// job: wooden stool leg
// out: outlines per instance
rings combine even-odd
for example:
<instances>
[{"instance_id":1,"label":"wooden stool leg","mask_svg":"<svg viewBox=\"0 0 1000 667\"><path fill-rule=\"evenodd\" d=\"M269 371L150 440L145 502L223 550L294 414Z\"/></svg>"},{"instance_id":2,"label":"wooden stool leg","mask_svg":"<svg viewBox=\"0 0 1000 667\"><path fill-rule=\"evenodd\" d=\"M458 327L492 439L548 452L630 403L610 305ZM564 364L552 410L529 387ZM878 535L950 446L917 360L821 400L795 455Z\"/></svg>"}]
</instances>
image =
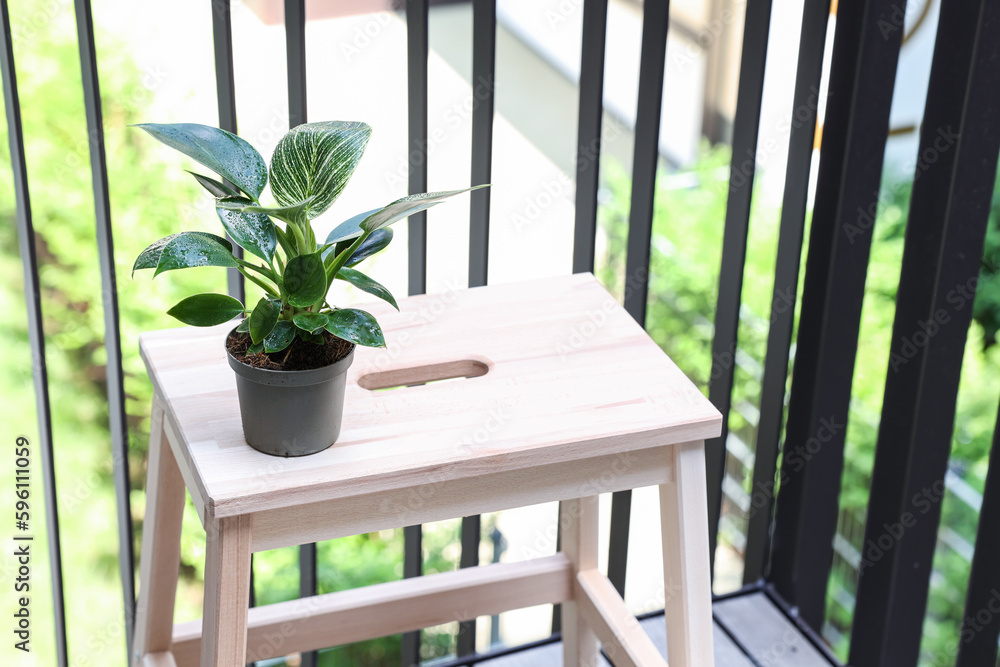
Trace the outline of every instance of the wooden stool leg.
<instances>
[{"instance_id":1,"label":"wooden stool leg","mask_svg":"<svg viewBox=\"0 0 1000 667\"><path fill-rule=\"evenodd\" d=\"M708 536L706 474L703 442L699 441L672 447L674 482L660 485L662 538L663 544L666 628L669 666L674 667L713 667L714 659L711 599L711 581Z\"/></svg>"},{"instance_id":2,"label":"wooden stool leg","mask_svg":"<svg viewBox=\"0 0 1000 667\"><path fill-rule=\"evenodd\" d=\"M251 555L251 517L247 515L223 518L212 521L206 525L207 537L205 579L205 593L201 653L201 667L243 667L246 663L247 641L247 625L250 579Z\"/></svg>"},{"instance_id":3,"label":"wooden stool leg","mask_svg":"<svg viewBox=\"0 0 1000 667\"><path fill-rule=\"evenodd\" d=\"M562 501L560 505L560 525L562 529L562 550L574 564L574 572L593 570L598 567L598 496ZM565 667L597 667L600 663L597 636L584 620L576 601L570 601L562 604L562 637ZM574 581L574 590L579 588Z\"/></svg>"},{"instance_id":4,"label":"wooden stool leg","mask_svg":"<svg viewBox=\"0 0 1000 667\"><path fill-rule=\"evenodd\" d=\"M185 495L185 486L164 431L164 413L160 399L154 398L152 410L146 493L146 508L144 520L140 569L140 587L136 613L133 664L139 665L144 655L169 651L173 628L173 618L177 581L179 575L181 530Z\"/></svg>"}]
</instances>

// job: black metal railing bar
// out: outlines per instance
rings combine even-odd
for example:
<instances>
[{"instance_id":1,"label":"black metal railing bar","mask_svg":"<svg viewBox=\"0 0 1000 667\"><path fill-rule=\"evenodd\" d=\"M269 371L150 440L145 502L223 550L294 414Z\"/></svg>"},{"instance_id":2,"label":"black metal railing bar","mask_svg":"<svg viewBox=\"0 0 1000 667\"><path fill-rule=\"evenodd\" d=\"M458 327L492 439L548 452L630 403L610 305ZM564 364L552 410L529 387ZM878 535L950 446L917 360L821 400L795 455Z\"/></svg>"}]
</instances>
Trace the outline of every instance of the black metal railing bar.
<instances>
[{"instance_id":1,"label":"black metal railing bar","mask_svg":"<svg viewBox=\"0 0 1000 667\"><path fill-rule=\"evenodd\" d=\"M626 259L624 307L641 326L645 326L648 290L652 230L657 170L659 165L660 126L664 85L667 37L670 22L668 2L649 2L644 4L643 11L639 79L642 83L639 89L637 104Z\"/></svg>"},{"instance_id":2,"label":"black metal railing bar","mask_svg":"<svg viewBox=\"0 0 1000 667\"><path fill-rule=\"evenodd\" d=\"M219 127L234 134L238 132L236 109L235 86L231 21L231 0L213 0L212 5L213 42L219 123ZM229 295L241 301L245 301L245 278L236 268L227 268L227 291ZM256 603L254 564L254 555L251 553L251 564L249 606L254 607ZM242 259L242 249L227 233L225 237L232 242L233 252Z\"/></svg>"},{"instance_id":3,"label":"black metal railing bar","mask_svg":"<svg viewBox=\"0 0 1000 667\"><path fill-rule=\"evenodd\" d=\"M743 582L749 585L764 576L770 552L770 539L779 447L782 430L793 328L811 171L827 31L830 20L830 1L804 3L795 85L790 118L789 146L783 193L770 321L760 399L760 415L756 437L751 498L756 498L759 491L761 501L751 505L748 521Z\"/></svg>"},{"instance_id":4,"label":"black metal railing bar","mask_svg":"<svg viewBox=\"0 0 1000 667\"><path fill-rule=\"evenodd\" d=\"M428 81L429 33L429 9L427 0L407 0L405 9L407 44L408 119L407 161L409 166L408 194L425 192L427 188ZM408 241L408 294L413 295L426 293L426 259L427 255L426 210L409 217L407 225ZM418 525L404 527L404 578L421 576L423 568L422 541L422 527ZM402 663L404 667L419 665L421 633L417 631L404 634L402 640Z\"/></svg>"},{"instance_id":5,"label":"black metal railing bar","mask_svg":"<svg viewBox=\"0 0 1000 667\"><path fill-rule=\"evenodd\" d=\"M858 55L858 46L863 21L862 2L839 4L828 86L828 96L822 133L823 138L808 246L807 264L802 293L788 419L785 429L785 447L804 442L810 437L805 429L798 429L792 417L792 408L812 401L816 384L810 379L815 376L818 359L817 347L821 333L823 301L828 288L830 260L829 249L836 231L834 217L842 180L849 120ZM806 566L798 553L801 542L798 535L806 515L803 473L798 471L792 478L786 461L781 470L782 483L779 500L776 504L771 545L772 555L768 579L780 596L792 596L798 579L793 568ZM824 509L836 511L836 499L825 503Z\"/></svg>"},{"instance_id":6,"label":"black metal railing bar","mask_svg":"<svg viewBox=\"0 0 1000 667\"><path fill-rule=\"evenodd\" d=\"M212 0L212 18L213 42L219 124L220 128L235 134L238 130L237 124L231 19L231 7L230 0ZM245 300L245 280L237 268L227 268L227 291L229 295L241 301ZM242 248L233 241L233 251L239 258L243 256ZM232 243L232 239L227 233L227 237Z\"/></svg>"},{"instance_id":7,"label":"black metal railing bar","mask_svg":"<svg viewBox=\"0 0 1000 667\"><path fill-rule=\"evenodd\" d=\"M407 0L406 9L408 108L408 143L406 156L409 168L408 195L427 191L428 76L429 34L428 0ZM410 216L407 223L408 245L408 283L410 295L426 293L426 258L427 254L426 211L421 211Z\"/></svg>"},{"instance_id":8,"label":"black metal railing bar","mask_svg":"<svg viewBox=\"0 0 1000 667\"><path fill-rule=\"evenodd\" d=\"M771 12L771 0L752 0L746 4L744 34L734 123L730 174L712 348L712 366L709 382L709 398L723 416L721 435L704 443L709 496L708 501L710 556L714 568L714 557L722 505L722 484L725 474L728 417L730 413L745 262L750 216L750 210L756 167L757 142L760 120Z\"/></svg>"},{"instance_id":9,"label":"black metal railing bar","mask_svg":"<svg viewBox=\"0 0 1000 667\"><path fill-rule=\"evenodd\" d=\"M284 20L286 48L287 85L289 124L290 129L308 122L306 67L305 32L306 15L305 0L284 0ZM318 592L317 544L302 544L299 549L299 597L315 596ZM318 652L313 651L302 654L302 667L315 667L318 661Z\"/></svg>"},{"instance_id":10,"label":"black metal railing bar","mask_svg":"<svg viewBox=\"0 0 1000 667\"><path fill-rule=\"evenodd\" d=\"M946 210L958 151L949 149L936 158L934 167L921 174L914 186L907 226L907 235L896 302L892 352L898 354L901 337L909 336L927 311L933 315L932 305L941 246L946 232ZM896 522L907 508L905 475L898 474L909 465L908 449L917 425L912 408L919 399L926 356L922 354L887 375L870 498L866 533L872 533L875 527ZM942 8L928 88L937 91L927 99L920 142L921 148L933 144L941 127L958 127L962 121L967 75L973 60L973 45L978 12ZM870 610L856 607L855 617L871 625L852 630L852 654L866 662L885 652L882 637L888 624L888 597L897 565L883 561L859 572L857 596ZM885 467L889 456L900 457L891 474ZM965 330L953 332L964 340Z\"/></svg>"},{"instance_id":11,"label":"black metal railing bar","mask_svg":"<svg viewBox=\"0 0 1000 667\"><path fill-rule=\"evenodd\" d=\"M960 643L955 667L974 667L996 661L1000 634L1000 614L992 612L983 624L982 610L996 608L995 601L1000 590L1000 559L996 558L1000 551L1000 469L1000 418L995 429L977 530L974 555L967 590L964 619L959 634Z\"/></svg>"},{"instance_id":12,"label":"black metal railing bar","mask_svg":"<svg viewBox=\"0 0 1000 667\"><path fill-rule=\"evenodd\" d=\"M98 259L101 276L104 323L104 339L107 361L105 368L111 440L111 452L117 505L119 568L122 589L127 655L131 655L135 605L135 586L133 532L130 493L129 448L119 325L119 314L113 236L106 162L103 120L90 0L76 0L75 7L94 197Z\"/></svg>"},{"instance_id":13,"label":"black metal railing bar","mask_svg":"<svg viewBox=\"0 0 1000 667\"><path fill-rule=\"evenodd\" d=\"M0 0L0 19L3 33L0 59L16 209L16 219L20 253L22 261L29 342L32 353L33 377L39 431L37 445L41 457L49 572L51 576L55 654L59 667L67 667L68 661L61 551L49 390L37 255L24 148L20 105L7 0Z\"/></svg>"},{"instance_id":14,"label":"black metal railing bar","mask_svg":"<svg viewBox=\"0 0 1000 667\"><path fill-rule=\"evenodd\" d=\"M842 2L839 6L827 111L824 147L817 186L825 193L815 204L786 437L787 447L809 446L809 457L798 471L800 457L785 465L777 511L773 575L779 591L813 628L821 628L825 613L827 584L832 563L846 431L872 233L848 236L849 227L858 224L858 210L876 213L902 29L887 35L879 29L880 21L892 21L893 0L871 0L867 2ZM824 170L823 161L829 153L831 162Z\"/></svg>"},{"instance_id":15,"label":"black metal railing bar","mask_svg":"<svg viewBox=\"0 0 1000 667\"><path fill-rule=\"evenodd\" d=\"M595 255L597 202L603 107L604 72L608 0L586 0L583 4L583 26L579 91L578 136L576 160L576 202L573 247L573 273L593 271Z\"/></svg>"},{"instance_id":16,"label":"black metal railing bar","mask_svg":"<svg viewBox=\"0 0 1000 667\"><path fill-rule=\"evenodd\" d=\"M496 0L473 0L472 88L473 102L472 125L471 186L491 182L494 109L496 41ZM468 286L473 287L486 285L488 277L490 210L490 187L471 192ZM460 568L479 566L479 549L481 537L481 516L463 517L461 528L461 545ZM462 656L474 655L476 648L476 620L460 622L457 641L457 655Z\"/></svg>"},{"instance_id":17,"label":"black metal railing bar","mask_svg":"<svg viewBox=\"0 0 1000 667\"><path fill-rule=\"evenodd\" d=\"M669 2L648 2L644 4L640 53L640 85L637 103L633 165L626 261L624 307L645 328L656 173L659 161L659 138L662 100L664 84L666 47L669 24ZM608 576L620 594L624 596L627 564L632 492L628 490L612 494L611 531L609 546Z\"/></svg>"},{"instance_id":18,"label":"black metal railing bar","mask_svg":"<svg viewBox=\"0 0 1000 667\"><path fill-rule=\"evenodd\" d=\"M993 31L1000 29L1000 7L991 2L976 2L957 11L953 5L942 6L910 208L908 217L889 365L879 429L864 538L878 544L888 532L894 543L885 555L861 566L853 625L850 662L857 667L914 663L918 660L953 434L958 390L973 307L957 307L951 299L955 286L979 279L1000 150L1000 128L993 113L1000 101L1000 46ZM928 340L908 362L901 345L923 330Z\"/></svg>"},{"instance_id":19,"label":"black metal railing bar","mask_svg":"<svg viewBox=\"0 0 1000 667\"><path fill-rule=\"evenodd\" d=\"M494 110L496 43L496 0L473 0L472 89L473 101L472 124L472 150L471 185L491 183ZM490 212L490 187L471 192L470 209L470 234L468 287L487 285L488 275Z\"/></svg>"}]
</instances>

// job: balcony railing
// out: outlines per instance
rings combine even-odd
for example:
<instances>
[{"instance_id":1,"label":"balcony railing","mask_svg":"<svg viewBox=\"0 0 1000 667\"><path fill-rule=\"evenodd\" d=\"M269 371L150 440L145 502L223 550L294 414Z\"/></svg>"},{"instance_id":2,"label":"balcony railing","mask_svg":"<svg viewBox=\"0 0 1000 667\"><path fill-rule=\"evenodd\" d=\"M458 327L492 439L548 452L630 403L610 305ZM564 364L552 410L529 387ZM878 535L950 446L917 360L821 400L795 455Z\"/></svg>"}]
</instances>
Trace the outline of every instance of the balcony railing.
<instances>
[{"instance_id":1,"label":"balcony railing","mask_svg":"<svg viewBox=\"0 0 1000 667\"><path fill-rule=\"evenodd\" d=\"M770 318L762 318L744 307L744 277L772 9L771 0L748 0L745 13L726 207L712 340L709 397L724 415L739 414L751 427L728 431L707 445L711 542L721 535L745 557L744 588L720 599L716 620L727 629L723 605L740 596L765 597L825 660L836 663L826 644L840 637L828 618L831 603L852 616L848 662L856 667L917 666L937 544L943 544L970 564L964 618L951 658L958 667L981 667L996 664L1000 613L993 605L1000 583L1000 445L994 444L983 494L970 490L948 467L971 305L956 307L948 295L978 277L1000 147L1000 2L942 3L923 119L890 350L896 355L924 322L940 321L904 366L887 376L881 415L863 415L852 409L852 385L873 232L869 221L878 205L904 13L896 0L840 0L832 22L830 0L805 1L793 97ZM101 98L90 1L75 0L104 312L107 398L117 510L119 563L127 643L136 599L127 415ZM8 7L0 0L4 39L0 52L39 424L57 663L69 665L52 429L39 275ZM667 0L645 0L624 275L624 307L641 325L646 322L649 286L669 10ZM584 0L579 88L573 272L595 270L608 0ZM497 23L497 0L473 0L472 78L477 88L472 123L471 184L491 182ZM408 102L409 192L427 190L429 1L406 0ZM866 418L878 433L869 505L865 514L843 511L838 503L848 429L829 426ZM238 132L230 0L211 1L219 127ZM306 0L284 0L290 125L307 122ZM490 243L490 190L478 190L471 196L468 285L486 284ZM620 592L625 588L632 492L619 492L613 497L608 575ZM980 515L975 543L941 524L941 502L919 504L929 488L949 493ZM427 290L426 213L417 213L408 222L408 282L411 295ZM479 565L480 518L464 517L461 532L461 568ZM765 323L766 355L756 359L739 346L740 319ZM421 526L405 527L404 577L422 575ZM300 595L317 594L317 552L314 544L300 547ZM459 632L457 665L476 663L474 620ZM737 368L760 381L759 402L748 401L732 392ZM818 174L810 173L817 140L817 90L827 91ZM403 664L419 664L420 633L403 637ZM230 269L228 292L243 298L242 276ZM829 581L856 581L856 594ZM866 551L868 544L879 545L881 556L873 561ZM804 240L808 242L804 276L799 277ZM827 52L829 26L834 26L832 53ZM953 142L942 149L941 131ZM725 629L739 645L739 631ZM558 634L558 608L551 623Z\"/></svg>"}]
</instances>

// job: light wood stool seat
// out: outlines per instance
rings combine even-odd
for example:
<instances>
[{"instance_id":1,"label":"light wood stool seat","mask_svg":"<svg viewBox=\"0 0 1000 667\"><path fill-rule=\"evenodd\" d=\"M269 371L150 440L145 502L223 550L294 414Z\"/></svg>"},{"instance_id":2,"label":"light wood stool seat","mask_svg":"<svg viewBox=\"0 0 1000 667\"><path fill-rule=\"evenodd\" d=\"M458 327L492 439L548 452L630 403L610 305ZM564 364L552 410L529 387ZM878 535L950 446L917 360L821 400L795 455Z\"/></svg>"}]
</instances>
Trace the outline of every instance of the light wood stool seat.
<instances>
[{"instance_id":1,"label":"light wood stool seat","mask_svg":"<svg viewBox=\"0 0 1000 667\"><path fill-rule=\"evenodd\" d=\"M562 603L565 665L597 665L599 639L616 666L665 664L607 578L598 572L597 494L656 484L660 487L669 660L671 667L713 667L711 603L703 440L720 434L721 415L589 273L402 299L399 314L383 303L364 307L382 322L388 349L358 349L349 374L342 436L332 448L303 458L276 458L255 451L244 442L234 380L222 343L231 325L205 329L182 328L143 334L139 345L155 390L147 483L147 500L135 634L135 664L224 666L338 645L545 603ZM559 500L562 552L536 560L482 566L248 609L251 552ZM191 496L207 533L204 620L173 625L185 487Z\"/></svg>"}]
</instances>

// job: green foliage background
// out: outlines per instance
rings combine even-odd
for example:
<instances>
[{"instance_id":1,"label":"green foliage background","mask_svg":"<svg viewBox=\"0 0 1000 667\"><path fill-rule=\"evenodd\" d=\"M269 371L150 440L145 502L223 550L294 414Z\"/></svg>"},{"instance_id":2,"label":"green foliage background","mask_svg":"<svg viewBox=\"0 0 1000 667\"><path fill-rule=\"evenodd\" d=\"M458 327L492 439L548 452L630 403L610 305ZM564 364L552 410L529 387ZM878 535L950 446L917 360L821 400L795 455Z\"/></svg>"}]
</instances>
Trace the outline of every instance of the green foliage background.
<instances>
[{"instance_id":1,"label":"green foliage background","mask_svg":"<svg viewBox=\"0 0 1000 667\"><path fill-rule=\"evenodd\" d=\"M711 347L728 183L729 147L703 147L701 161L689 172L659 175L656 194L646 330L706 395L712 363ZM866 283L840 499L842 534L859 550L864 536L847 530L851 526L863 529L889 353L911 184L886 179L874 231L875 235ZM983 488L1000 396L1000 355L995 340L1000 313L1000 187L994 194L979 286L973 305L974 318L965 352L950 465L950 469L980 494ZM756 411L760 401L760 368L765 358L780 210L762 202L758 191L753 200L745 270L730 427L732 434L751 447L755 441ZM921 667L953 666L969 573L969 563L955 549L938 542L922 646ZM619 297L629 289L625 260L631 181L621 166L606 160L601 167L606 190L598 221L608 241L598 264L600 277ZM857 573L845 563L835 564L828 592L828 636L840 658L846 661ZM970 546L975 540L978 515L949 492L942 504L942 524ZM746 516L727 504L723 524L737 534L746 532ZM731 457L726 471L750 494L751 472ZM798 294L804 277L806 253L803 249Z\"/></svg>"},{"instance_id":2,"label":"green foliage background","mask_svg":"<svg viewBox=\"0 0 1000 667\"><path fill-rule=\"evenodd\" d=\"M46 340L70 650L73 665L125 665L111 451L106 400L103 300L99 273L88 143L72 11L46 22L17 23L20 12L12 14L23 123ZM133 260L151 240L185 229L221 232L210 197L161 149L128 125L144 121L152 96L126 46L99 32L98 41L116 265L127 404L132 507L137 558L140 550L145 503L144 482L152 391L137 349L139 332L177 326L164 312L182 297L200 291L226 291L224 270L209 268L180 272L150 288L148 276L129 277ZM37 444L32 372L7 131L4 124L0 152L0 303L8 317L0 332L0 347L9 363L0 365L0 379L5 405L4 443L24 434ZM318 553L320 592L347 589L402 577L402 529L323 542ZM200 618L205 536L189 498L185 517L177 621ZM298 549L283 549L255 556L257 599L263 604L298 597ZM41 553L35 559L33 650L38 664L54 664L50 596L45 559ZM399 665L401 639L397 636L323 652L321 665ZM429 525L424 533L425 573L457 569L459 520ZM424 631L422 651L426 659L453 653L458 623ZM33 521L38 548L44 547L40 453L34 450ZM493 530L488 518L483 531Z\"/></svg>"}]
</instances>

